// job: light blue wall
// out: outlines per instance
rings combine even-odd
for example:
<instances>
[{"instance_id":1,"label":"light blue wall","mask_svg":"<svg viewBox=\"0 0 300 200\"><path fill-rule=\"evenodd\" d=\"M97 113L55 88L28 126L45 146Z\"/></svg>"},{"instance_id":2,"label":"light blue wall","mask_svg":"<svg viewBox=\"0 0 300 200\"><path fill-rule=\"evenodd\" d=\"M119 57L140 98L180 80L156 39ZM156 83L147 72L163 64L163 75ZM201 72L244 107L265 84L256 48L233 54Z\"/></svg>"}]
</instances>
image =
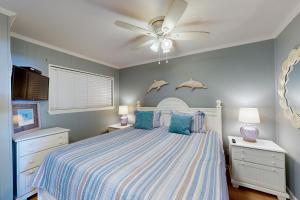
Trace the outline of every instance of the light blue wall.
<instances>
[{"instance_id":1,"label":"light blue wall","mask_svg":"<svg viewBox=\"0 0 300 200\"><path fill-rule=\"evenodd\" d=\"M10 25L8 17L0 14L0 72L0 200L10 200L13 198L12 167L12 153L11 122L10 107L11 103L10 98L11 98L10 89L10 73L11 69L10 64Z\"/></svg>"},{"instance_id":2,"label":"light blue wall","mask_svg":"<svg viewBox=\"0 0 300 200\"><path fill-rule=\"evenodd\" d=\"M119 71L116 69L95 63L69 55L43 47L14 38L11 39L12 52L13 65L28 66L32 66L42 71L43 74L48 75L48 65L51 64L72 68L115 77L114 78L115 84L115 110L98 111L75 113L55 115L48 115L48 101L40 102L41 123L43 128L58 126L71 129L70 138L71 142L94 136L105 130L107 126L117 122L118 120L117 110L119 102Z\"/></svg>"},{"instance_id":3,"label":"light blue wall","mask_svg":"<svg viewBox=\"0 0 300 200\"><path fill-rule=\"evenodd\" d=\"M287 160L287 185L296 196L300 200L300 140L300 130L293 128L289 122L284 116L278 102L278 98L276 98L276 114L277 112L276 121L276 129L277 141L282 147L286 149L288 153ZM298 15L288 26L280 35L275 41L276 77L276 85L278 84L277 81L282 63L287 57L290 51L294 48L298 48L300 45L300 15ZM300 85L298 85L298 90L300 87ZM300 76L298 78L300 81Z\"/></svg>"},{"instance_id":4,"label":"light blue wall","mask_svg":"<svg viewBox=\"0 0 300 200\"><path fill-rule=\"evenodd\" d=\"M156 63L147 64L120 70L120 103L130 105L135 105L136 101L140 100L143 106L156 106L158 102L167 97L177 97L183 99L190 107L216 107L215 101L220 98L223 102L224 108L223 120L224 140L227 144L227 135L239 135L239 128L241 125L238 121L238 112L240 107L258 107L259 109L262 123L259 125L260 133L260 138L266 138L275 140L275 116L274 63L274 40L267 41L240 46L199 54L187 56L170 60L168 64L159 65ZM191 78L204 82L208 85L208 89L192 91L186 88L175 91L176 85ZM153 80L160 80L162 79L170 83L159 91L146 94L147 89Z\"/></svg>"}]
</instances>

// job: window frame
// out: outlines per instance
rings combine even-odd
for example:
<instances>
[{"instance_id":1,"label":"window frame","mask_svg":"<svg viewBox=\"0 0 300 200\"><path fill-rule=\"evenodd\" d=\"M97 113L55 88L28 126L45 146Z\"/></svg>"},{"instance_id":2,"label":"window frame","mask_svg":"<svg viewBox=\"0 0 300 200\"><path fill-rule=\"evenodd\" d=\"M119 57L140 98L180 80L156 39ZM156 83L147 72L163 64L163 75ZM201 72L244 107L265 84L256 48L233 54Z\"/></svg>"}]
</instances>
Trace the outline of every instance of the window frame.
<instances>
[{"instance_id":1,"label":"window frame","mask_svg":"<svg viewBox=\"0 0 300 200\"><path fill-rule=\"evenodd\" d=\"M49 64L48 67L48 73L50 82L49 83L49 90L48 109L48 113L51 115L63 114L70 113L89 112L92 111L111 110L113 110L115 107L115 92L114 77L112 76L108 76L100 74L90 72L82 70L75 69L61 66L52 64ZM64 110L55 110L51 109L51 100L52 92L50 87L51 81L50 72L51 68L56 68L64 70L67 70L80 73L84 73L86 74L99 76L111 79L112 83L112 106L108 106L99 108L79 108Z\"/></svg>"}]
</instances>

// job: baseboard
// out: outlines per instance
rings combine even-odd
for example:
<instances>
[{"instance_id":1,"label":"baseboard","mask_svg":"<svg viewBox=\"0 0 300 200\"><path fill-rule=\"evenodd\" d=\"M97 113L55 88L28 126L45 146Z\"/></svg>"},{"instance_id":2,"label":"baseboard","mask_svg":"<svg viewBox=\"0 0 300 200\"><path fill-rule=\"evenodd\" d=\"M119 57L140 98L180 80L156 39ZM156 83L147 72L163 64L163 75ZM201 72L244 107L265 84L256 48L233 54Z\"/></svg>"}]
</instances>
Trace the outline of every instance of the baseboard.
<instances>
[{"instance_id":1,"label":"baseboard","mask_svg":"<svg viewBox=\"0 0 300 200\"><path fill-rule=\"evenodd\" d=\"M299 200L297 198L287 186L287 191L290 196L290 199L293 200Z\"/></svg>"}]
</instances>

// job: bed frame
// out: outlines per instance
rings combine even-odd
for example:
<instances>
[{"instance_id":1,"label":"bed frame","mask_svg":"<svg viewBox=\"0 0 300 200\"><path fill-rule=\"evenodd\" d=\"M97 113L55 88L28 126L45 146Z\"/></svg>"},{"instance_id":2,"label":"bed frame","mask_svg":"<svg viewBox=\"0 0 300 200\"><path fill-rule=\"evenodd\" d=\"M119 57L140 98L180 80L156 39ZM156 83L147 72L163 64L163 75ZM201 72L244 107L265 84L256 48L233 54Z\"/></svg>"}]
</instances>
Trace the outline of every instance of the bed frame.
<instances>
[{"instance_id":1,"label":"bed frame","mask_svg":"<svg viewBox=\"0 0 300 200\"><path fill-rule=\"evenodd\" d=\"M216 103L216 107L214 108L190 108L183 100L176 98L167 98L163 100L156 106L158 107L139 107L139 103L137 106L137 110L142 111L152 111L159 110L162 112L161 119L161 124L164 126L169 126L171 117L171 111L179 111L188 113L190 112L191 113L199 110L205 113L207 118L206 119L206 124L208 128L208 129L216 131L219 133L219 137L222 144L223 144L222 131L222 111L221 100L217 100Z\"/></svg>"}]
</instances>

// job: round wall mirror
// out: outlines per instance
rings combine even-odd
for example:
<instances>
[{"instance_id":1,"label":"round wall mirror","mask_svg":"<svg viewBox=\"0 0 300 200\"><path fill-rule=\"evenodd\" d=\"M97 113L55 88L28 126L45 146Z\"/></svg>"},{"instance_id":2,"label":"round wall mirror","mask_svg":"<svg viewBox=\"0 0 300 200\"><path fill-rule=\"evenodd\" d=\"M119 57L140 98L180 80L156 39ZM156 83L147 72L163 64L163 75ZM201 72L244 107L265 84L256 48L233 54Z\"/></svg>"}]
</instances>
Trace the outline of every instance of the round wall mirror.
<instances>
[{"instance_id":1,"label":"round wall mirror","mask_svg":"<svg viewBox=\"0 0 300 200\"><path fill-rule=\"evenodd\" d=\"M279 79L278 93L280 106L281 106L285 115L291 122L294 127L299 128L300 128L300 48L291 51L287 59L282 65L282 70Z\"/></svg>"},{"instance_id":2,"label":"round wall mirror","mask_svg":"<svg viewBox=\"0 0 300 200\"><path fill-rule=\"evenodd\" d=\"M298 64L294 65L293 70L289 75L288 80L286 86L286 98L288 102L288 104L291 108L293 112L299 115L300 115L300 61Z\"/></svg>"}]
</instances>

